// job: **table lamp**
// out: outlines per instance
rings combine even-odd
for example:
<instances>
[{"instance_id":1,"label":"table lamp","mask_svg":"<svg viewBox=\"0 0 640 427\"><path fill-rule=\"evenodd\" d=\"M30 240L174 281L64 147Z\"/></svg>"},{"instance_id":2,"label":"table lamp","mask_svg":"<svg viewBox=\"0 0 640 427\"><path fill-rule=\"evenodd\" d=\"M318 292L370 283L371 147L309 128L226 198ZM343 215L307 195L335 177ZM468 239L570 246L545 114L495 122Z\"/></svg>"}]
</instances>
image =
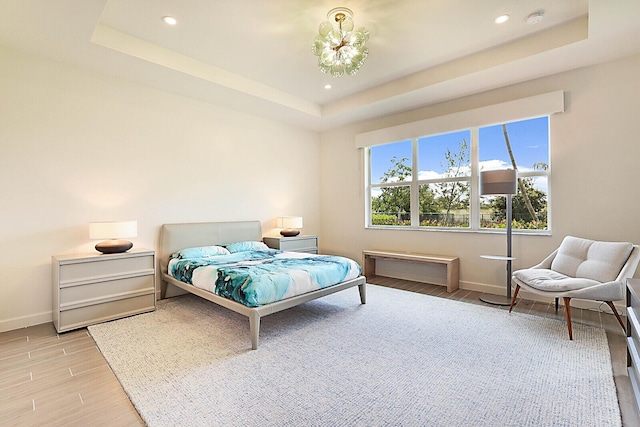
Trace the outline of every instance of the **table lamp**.
<instances>
[{"instance_id":1,"label":"table lamp","mask_svg":"<svg viewBox=\"0 0 640 427\"><path fill-rule=\"evenodd\" d=\"M105 254L120 253L125 252L133 247L132 242L122 239L137 236L137 221L123 221L121 222L93 222L89 224L89 238L93 240L107 239L95 245L95 249L100 252Z\"/></svg>"},{"instance_id":2,"label":"table lamp","mask_svg":"<svg viewBox=\"0 0 640 427\"><path fill-rule=\"evenodd\" d=\"M285 237L291 237L296 236L300 234L299 228L302 228L303 224L303 217L287 216L289 217L278 217L278 228L282 228L280 234Z\"/></svg>"}]
</instances>

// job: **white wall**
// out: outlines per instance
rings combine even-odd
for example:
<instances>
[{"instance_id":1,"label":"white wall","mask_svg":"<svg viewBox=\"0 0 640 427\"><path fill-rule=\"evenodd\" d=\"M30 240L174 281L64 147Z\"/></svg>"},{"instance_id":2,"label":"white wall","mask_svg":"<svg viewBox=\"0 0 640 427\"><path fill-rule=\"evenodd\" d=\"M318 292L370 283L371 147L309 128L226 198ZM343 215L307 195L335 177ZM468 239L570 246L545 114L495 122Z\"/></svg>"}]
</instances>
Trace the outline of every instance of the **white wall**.
<instances>
[{"instance_id":1,"label":"white wall","mask_svg":"<svg viewBox=\"0 0 640 427\"><path fill-rule=\"evenodd\" d=\"M553 236L514 236L515 268L530 266L553 249L567 233L589 238L640 242L636 216L640 209L636 169L640 154L638 113L640 56L549 77L331 131L321 135L90 72L0 49L0 220L0 331L51 321L51 255L93 251L87 232L89 221L137 219L140 233L133 241L137 247L156 248L160 224L173 222L260 219L264 234L275 234L275 216L304 215L304 234L320 233L321 251L350 256L359 261L363 249L384 248L460 255L463 288L504 290L504 264L478 258L483 253L503 253L505 245L504 234L364 230L363 175L361 153L353 147L358 133L555 90L566 90L566 113L551 118L552 148Z\"/></svg>"},{"instance_id":2,"label":"white wall","mask_svg":"<svg viewBox=\"0 0 640 427\"><path fill-rule=\"evenodd\" d=\"M481 254L506 254L506 238L504 234L489 234L458 232L365 230L364 226L363 173L362 152L354 148L355 134L556 90L565 90L565 113L551 117L551 177L553 236L533 236L513 235L514 269L527 267L536 263L558 246L564 236L573 235L594 239L640 242L638 219L640 212L638 165L640 154L639 84L640 56L630 58L582 69L459 99L398 115L390 116L325 133L321 137L322 205L322 240L325 250L361 259L362 249L403 250L459 256L461 261L461 282L462 288L505 292L505 263L480 259Z\"/></svg>"},{"instance_id":3,"label":"white wall","mask_svg":"<svg viewBox=\"0 0 640 427\"><path fill-rule=\"evenodd\" d=\"M262 221L264 234L275 234L275 217L282 215L303 215L304 233L319 233L319 138L317 134L102 75L0 49L0 205L0 331L51 321L51 255L64 253L93 252L95 242L88 241L88 223L94 220L138 220L138 238L131 239L136 247L156 248L161 223L258 219Z\"/></svg>"}]
</instances>

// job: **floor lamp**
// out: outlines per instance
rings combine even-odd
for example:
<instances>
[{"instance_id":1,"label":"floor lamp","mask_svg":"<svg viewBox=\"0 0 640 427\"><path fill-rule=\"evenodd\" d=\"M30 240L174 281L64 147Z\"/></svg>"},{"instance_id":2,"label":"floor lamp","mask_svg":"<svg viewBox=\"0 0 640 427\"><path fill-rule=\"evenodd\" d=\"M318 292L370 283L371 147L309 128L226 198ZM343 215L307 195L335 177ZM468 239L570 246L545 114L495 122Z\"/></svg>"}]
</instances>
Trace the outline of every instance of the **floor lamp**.
<instances>
[{"instance_id":1,"label":"floor lamp","mask_svg":"<svg viewBox=\"0 0 640 427\"><path fill-rule=\"evenodd\" d=\"M492 170L480 172L480 195L506 195L506 223L507 245L507 256L484 255L480 256L487 259L502 260L507 262L507 293L506 297L498 295L484 295L480 297L481 301L491 304L508 306L511 302L511 285L512 263L513 258L512 255L512 195L517 193L517 171L512 169L506 169L502 170Z\"/></svg>"}]
</instances>

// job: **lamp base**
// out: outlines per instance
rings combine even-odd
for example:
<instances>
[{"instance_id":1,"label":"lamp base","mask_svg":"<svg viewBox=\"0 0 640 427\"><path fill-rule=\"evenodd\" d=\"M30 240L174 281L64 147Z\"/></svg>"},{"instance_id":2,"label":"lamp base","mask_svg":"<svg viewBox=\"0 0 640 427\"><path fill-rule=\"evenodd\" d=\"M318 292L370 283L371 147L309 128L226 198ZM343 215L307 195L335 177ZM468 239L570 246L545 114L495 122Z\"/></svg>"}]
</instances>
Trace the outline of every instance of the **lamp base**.
<instances>
[{"instance_id":1,"label":"lamp base","mask_svg":"<svg viewBox=\"0 0 640 427\"><path fill-rule=\"evenodd\" d=\"M480 296L479 299L484 302L489 304L503 306L510 306L511 304L511 298L506 296L494 295L490 294L487 294Z\"/></svg>"},{"instance_id":2,"label":"lamp base","mask_svg":"<svg viewBox=\"0 0 640 427\"><path fill-rule=\"evenodd\" d=\"M285 237L292 237L296 236L300 234L300 231L296 229L284 229L280 231L280 234Z\"/></svg>"},{"instance_id":3,"label":"lamp base","mask_svg":"<svg viewBox=\"0 0 640 427\"><path fill-rule=\"evenodd\" d=\"M117 240L113 239L101 242L95 245L95 249L100 252L106 254L121 253L125 252L133 247L132 241L124 240Z\"/></svg>"}]
</instances>

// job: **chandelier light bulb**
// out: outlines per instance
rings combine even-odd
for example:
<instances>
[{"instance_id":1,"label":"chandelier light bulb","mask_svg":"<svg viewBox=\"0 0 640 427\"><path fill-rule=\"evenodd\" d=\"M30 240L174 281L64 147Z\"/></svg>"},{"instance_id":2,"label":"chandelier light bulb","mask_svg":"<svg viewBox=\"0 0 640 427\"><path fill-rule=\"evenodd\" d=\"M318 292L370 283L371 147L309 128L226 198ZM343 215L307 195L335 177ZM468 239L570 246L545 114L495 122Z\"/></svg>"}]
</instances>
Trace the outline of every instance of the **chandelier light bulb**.
<instances>
[{"instance_id":1,"label":"chandelier light bulb","mask_svg":"<svg viewBox=\"0 0 640 427\"><path fill-rule=\"evenodd\" d=\"M334 77L340 77L346 74L355 75L363 64L369 54L366 45L369 38L369 33L367 29L362 27L354 31L354 23L351 10L342 7L332 9L327 16L328 20L321 23L312 47L312 51L318 58L318 64L320 71L330 74ZM330 22L335 20L336 26Z\"/></svg>"}]
</instances>

